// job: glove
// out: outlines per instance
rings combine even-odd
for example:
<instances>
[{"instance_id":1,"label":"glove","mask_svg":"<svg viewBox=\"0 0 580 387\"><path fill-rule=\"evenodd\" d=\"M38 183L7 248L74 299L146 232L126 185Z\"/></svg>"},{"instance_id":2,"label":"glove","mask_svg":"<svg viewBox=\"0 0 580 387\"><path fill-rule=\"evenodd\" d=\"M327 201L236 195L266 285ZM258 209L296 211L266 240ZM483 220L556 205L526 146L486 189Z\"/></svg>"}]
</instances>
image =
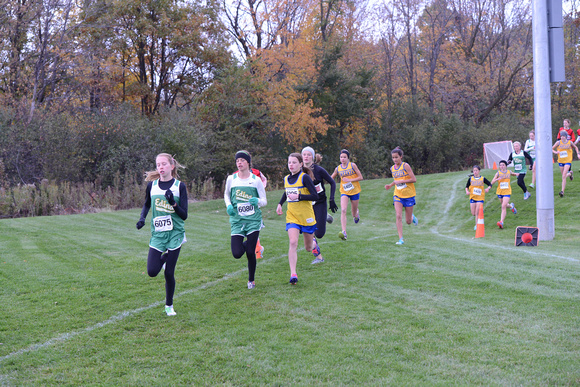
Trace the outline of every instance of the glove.
<instances>
[{"instance_id":1,"label":"glove","mask_svg":"<svg viewBox=\"0 0 580 387\"><path fill-rule=\"evenodd\" d=\"M249 199L249 203L254 206L257 206L258 204L258 200L259 202L258 198L254 197L253 197Z\"/></svg>"},{"instance_id":2,"label":"glove","mask_svg":"<svg viewBox=\"0 0 580 387\"><path fill-rule=\"evenodd\" d=\"M176 204L174 197L174 196L171 190L166 190L165 193L165 197L169 203L172 206Z\"/></svg>"},{"instance_id":3,"label":"glove","mask_svg":"<svg viewBox=\"0 0 580 387\"><path fill-rule=\"evenodd\" d=\"M334 200L335 199L330 199L329 202L329 209L334 213L336 213L338 209L338 208Z\"/></svg>"},{"instance_id":4,"label":"glove","mask_svg":"<svg viewBox=\"0 0 580 387\"><path fill-rule=\"evenodd\" d=\"M145 224L145 220L142 218L136 223L136 227L138 230L142 228Z\"/></svg>"},{"instance_id":5,"label":"glove","mask_svg":"<svg viewBox=\"0 0 580 387\"><path fill-rule=\"evenodd\" d=\"M232 216L236 215L236 211L233 206L233 204L232 206L231 204L227 206L227 211L228 215Z\"/></svg>"}]
</instances>

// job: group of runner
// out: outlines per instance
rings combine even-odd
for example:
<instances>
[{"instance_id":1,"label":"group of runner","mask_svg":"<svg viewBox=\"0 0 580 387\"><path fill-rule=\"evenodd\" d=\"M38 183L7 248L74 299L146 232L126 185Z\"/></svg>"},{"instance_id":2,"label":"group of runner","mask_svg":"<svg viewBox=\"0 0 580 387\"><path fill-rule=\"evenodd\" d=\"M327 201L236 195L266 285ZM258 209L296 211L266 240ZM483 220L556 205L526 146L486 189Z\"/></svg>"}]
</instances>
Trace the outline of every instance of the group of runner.
<instances>
[{"instance_id":1,"label":"group of runner","mask_svg":"<svg viewBox=\"0 0 580 387\"><path fill-rule=\"evenodd\" d=\"M290 173L284 178L284 191L275 211L279 215L283 215L283 203L288 202L286 212L286 229L289 240L288 257L291 275L289 283L294 285L298 282L297 271L297 247L300 234L304 235L304 245L306 250L313 253L314 259L311 263L316 264L325 262L317 240L324 237L326 230L326 221L333 221L327 210L327 198L330 211L334 213L339 209L334 200L336 185L335 178L339 176L341 200L341 224L340 239L347 241L347 210L350 203L354 223L360 223L359 204L362 174L356 164L352 162L350 152L344 148L340 153L340 163L330 175L320 164L321 158L311 147L305 147L301 153L293 153L288 156L288 169ZM146 172L146 199L136 226L138 230L144 226L147 215L151 211L151 235L147 265L148 276L155 277L164 269L166 296L165 311L168 316L174 316L173 299L175 288L175 269L182 244L186 242L184 223L188 216L187 191L184 183L178 180L178 170L184 167L169 154L163 153L156 156L156 170ZM266 190L267 179L260 171L252 168L250 153L241 149L234 156L237 172L227 177L224 198L230 223L232 256L239 260L245 253L248 263L248 289L254 289L257 262L264 250L259 241L259 233L263 226L261 208L267 205ZM404 210L407 224L419 224L412 208L415 204L415 176L409 164L402 161L403 151L398 147L391 152L394 165L390 169L395 181L385 186L386 191L395 186L393 199L396 215L396 222L399 239L396 245L404 244L402 216ZM329 184L330 190L328 197L325 182Z\"/></svg>"},{"instance_id":2,"label":"group of runner","mask_svg":"<svg viewBox=\"0 0 580 387\"><path fill-rule=\"evenodd\" d=\"M333 221L328 209L334 213L339 209L334 200L336 187L335 178L339 176L341 230L338 235L340 239L347 241L347 210L350 202L352 216L355 224L360 222L359 203L363 176L356 164L352 162L350 152L344 148L340 153L340 163L330 175L320 164L321 158L311 147L305 147L301 153L293 153L288 156L288 175L284 177L284 191L276 209L277 215L282 215L284 202L288 202L286 213L286 229L289 240L288 257L291 275L289 284L297 284L297 249L299 237L303 234L305 249L314 255L313 265L324 262L318 242L326 234L326 221ZM147 264L148 276L155 277L164 269L166 295L165 313L170 317L176 314L172 304L175 287L175 269L182 244L186 242L184 223L188 215L187 189L184 183L178 180L178 170L184 168L170 154L162 153L156 157L156 170L146 172L146 195L140 218L136 225L139 230L145 225L145 219L151 209L151 234ZM259 233L263 226L261 208L267 205L266 191L267 179L259 170L252 168L250 153L241 149L233 156L238 171L227 177L224 198L231 229L231 249L233 257L239 260L245 253L248 263L248 290L255 287L256 260L262 257L264 249L259 240ZM518 212L511 201L511 176L517 176L517 183L523 191L525 201L531 196L524 182L527 160L532 171L531 189L535 187L535 133L531 131L523 149L518 141L514 142L513 151L507 159L499 161L499 168L491 182L480 174L480 167L475 165L465 187L466 194L470 197L470 209L477 222L477 214L493 184L498 183L496 192L501 204L501 214L497 226L503 229L508 206L514 214ZM398 237L397 245L403 245L403 212L407 224L418 224L418 220L413 211L416 193L414 185L416 178L410 165L403 161L403 151L398 146L391 153L393 164L390 169L394 181L384 186L387 191L394 187L393 199ZM562 186L559 196L563 198L567 178L574 180L571 165L574 149L580 159L580 155L576 144L580 138L576 139L569 120L565 120L551 151L557 155L562 177ZM509 162L513 162L515 172L507 169ZM328 197L325 182L331 186Z\"/></svg>"},{"instance_id":3,"label":"group of runner","mask_svg":"<svg viewBox=\"0 0 580 387\"><path fill-rule=\"evenodd\" d=\"M523 151L519 141L513 143L513 151L506 160L500 160L498 168L499 168L491 182L480 175L480 167L475 165L465 187L466 194L469 195L471 213L475 219L474 231L477 227L477 217L480 206L484 204L485 196L494 183L498 182L496 193L501 205L500 219L497 223L498 228L503 229L508 206L515 215L517 210L513 202L510 202L512 192L511 185L511 176L517 176L517 183L524 193L524 200L530 199L531 194L528 190L524 181L526 174L526 160L528 160L532 174L531 188L535 188L536 172L535 160L536 156L535 141L535 131L529 131L529 138L526 142ZM573 148L580 159L580 155L576 144L580 139L580 129L578 129L579 138L575 139L574 133L570 126L570 121L566 118L558 134L557 139L552 148L552 152L557 155L559 165L562 175L562 184L559 196L563 198L567 179L573 180L573 172L571 168L571 164L573 157ZM513 162L514 172L507 169L508 164Z\"/></svg>"}]
</instances>

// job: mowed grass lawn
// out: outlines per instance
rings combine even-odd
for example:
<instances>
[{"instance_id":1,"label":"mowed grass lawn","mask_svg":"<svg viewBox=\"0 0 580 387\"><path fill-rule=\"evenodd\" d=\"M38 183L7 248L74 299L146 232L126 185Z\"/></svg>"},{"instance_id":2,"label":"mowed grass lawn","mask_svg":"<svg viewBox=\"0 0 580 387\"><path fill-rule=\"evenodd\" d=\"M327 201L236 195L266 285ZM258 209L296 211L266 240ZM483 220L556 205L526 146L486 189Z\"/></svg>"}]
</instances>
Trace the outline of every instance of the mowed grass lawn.
<instances>
[{"instance_id":1,"label":"mowed grass lawn","mask_svg":"<svg viewBox=\"0 0 580 387\"><path fill-rule=\"evenodd\" d=\"M527 202L512 179L517 215L508 212L505 230L498 230L499 202L491 192L487 197L485 238L475 239L468 201L464 191L468 172L418 176L416 213L420 226L404 226L405 244L398 247L391 191L386 192L383 185L391 179L364 181L360 203L361 223L355 226L349 214L348 241L339 240L340 223L338 213L320 243L326 263L311 266L312 256L299 245L298 286L289 286L288 241L283 218L274 213L282 191L269 192L261 239L266 256L258 262L255 290L247 290L246 257L236 261L231 255L228 217L222 200L191 204L186 226L188 242L183 246L176 273L175 317L164 316L164 277L148 278L146 270L149 230L135 228L139 210L80 215L0 220L0 249L0 385L357 385L580 385L580 181L569 182L565 198L559 198L560 177L554 165L556 235L554 241L543 241L536 247L514 247L515 227L536 225L535 194ZM495 171L484 170L482 174L491 180Z\"/></svg>"}]
</instances>

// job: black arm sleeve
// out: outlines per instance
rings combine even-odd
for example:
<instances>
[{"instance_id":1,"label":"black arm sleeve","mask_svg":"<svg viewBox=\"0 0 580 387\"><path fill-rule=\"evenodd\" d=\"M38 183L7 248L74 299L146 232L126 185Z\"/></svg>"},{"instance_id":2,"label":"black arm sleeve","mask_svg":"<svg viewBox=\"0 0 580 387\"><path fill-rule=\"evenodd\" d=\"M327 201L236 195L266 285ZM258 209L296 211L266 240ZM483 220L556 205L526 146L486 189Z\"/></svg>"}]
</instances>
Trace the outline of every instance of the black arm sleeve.
<instances>
[{"instance_id":1,"label":"black arm sleeve","mask_svg":"<svg viewBox=\"0 0 580 387\"><path fill-rule=\"evenodd\" d=\"M299 200L302 201L302 200L315 201L318 199L318 194L315 187L313 182L309 175L305 174L304 173L303 179L302 181L304 185L308 190L311 193L307 195L303 194L299 194Z\"/></svg>"},{"instance_id":2,"label":"black arm sleeve","mask_svg":"<svg viewBox=\"0 0 580 387\"><path fill-rule=\"evenodd\" d=\"M511 152L507 160L507 162L508 164L513 161L512 154Z\"/></svg>"},{"instance_id":3,"label":"black arm sleeve","mask_svg":"<svg viewBox=\"0 0 580 387\"><path fill-rule=\"evenodd\" d=\"M467 189L469 188L471 184L470 185L471 181L471 178L468 178L466 185L465 189L466 187Z\"/></svg>"},{"instance_id":4,"label":"black arm sleeve","mask_svg":"<svg viewBox=\"0 0 580 387\"><path fill-rule=\"evenodd\" d=\"M140 219L145 220L147 216L151 206L151 192L152 182L149 182L146 189L145 198L145 202L142 209L140 217Z\"/></svg>"},{"instance_id":5,"label":"black arm sleeve","mask_svg":"<svg viewBox=\"0 0 580 387\"><path fill-rule=\"evenodd\" d=\"M490 181L486 178L484 176L484 184L486 184L491 187L492 185Z\"/></svg>"},{"instance_id":6,"label":"black arm sleeve","mask_svg":"<svg viewBox=\"0 0 580 387\"><path fill-rule=\"evenodd\" d=\"M180 200L178 205L174 207L176 213L181 219L186 220L188 216L188 199L187 190L185 184L182 182L180 182L179 189Z\"/></svg>"},{"instance_id":7,"label":"black arm sleeve","mask_svg":"<svg viewBox=\"0 0 580 387\"><path fill-rule=\"evenodd\" d=\"M327 181L330 185L331 191L330 189L330 194L329 199L334 200L335 193L336 189L336 184L335 180L331 178L330 174L323 168L321 168L321 174L323 179Z\"/></svg>"},{"instance_id":8,"label":"black arm sleeve","mask_svg":"<svg viewBox=\"0 0 580 387\"><path fill-rule=\"evenodd\" d=\"M533 165L534 163L534 162L532 158L528 152L524 151L523 150L525 158L530 162L530 165Z\"/></svg>"},{"instance_id":9,"label":"black arm sleeve","mask_svg":"<svg viewBox=\"0 0 580 387\"><path fill-rule=\"evenodd\" d=\"M281 199L280 198L279 204L282 205L286 202L287 198L285 190L284 192Z\"/></svg>"}]
</instances>

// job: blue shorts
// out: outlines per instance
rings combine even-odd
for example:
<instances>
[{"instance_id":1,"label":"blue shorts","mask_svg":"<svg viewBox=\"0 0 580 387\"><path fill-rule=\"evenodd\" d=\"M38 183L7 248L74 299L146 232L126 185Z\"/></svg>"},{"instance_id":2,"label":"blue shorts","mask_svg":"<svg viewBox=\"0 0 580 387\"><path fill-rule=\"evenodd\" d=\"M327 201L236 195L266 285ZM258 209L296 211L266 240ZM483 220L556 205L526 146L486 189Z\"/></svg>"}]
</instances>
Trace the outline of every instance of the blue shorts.
<instances>
[{"instance_id":1,"label":"blue shorts","mask_svg":"<svg viewBox=\"0 0 580 387\"><path fill-rule=\"evenodd\" d=\"M292 228L294 228L300 230L300 233L312 234L314 233L316 229L316 225L310 226L306 226L293 223L286 223L286 231L287 231Z\"/></svg>"},{"instance_id":2,"label":"blue shorts","mask_svg":"<svg viewBox=\"0 0 580 387\"><path fill-rule=\"evenodd\" d=\"M470 198L470 203L484 203L484 202L483 200L479 201L478 201L471 199Z\"/></svg>"},{"instance_id":3,"label":"blue shorts","mask_svg":"<svg viewBox=\"0 0 580 387\"><path fill-rule=\"evenodd\" d=\"M360 193L353 195L341 194L341 198L343 196L347 196L351 201L355 200L359 200L360 198Z\"/></svg>"},{"instance_id":4,"label":"blue shorts","mask_svg":"<svg viewBox=\"0 0 580 387\"><path fill-rule=\"evenodd\" d=\"M510 195L497 195L498 198L501 199L505 197L509 198L512 196Z\"/></svg>"},{"instance_id":5,"label":"blue shorts","mask_svg":"<svg viewBox=\"0 0 580 387\"><path fill-rule=\"evenodd\" d=\"M397 195L393 196L393 206L395 202L398 202L403 204L403 207L411 207L415 205L416 204L415 197L415 196L407 198L399 198Z\"/></svg>"},{"instance_id":6,"label":"blue shorts","mask_svg":"<svg viewBox=\"0 0 580 387\"><path fill-rule=\"evenodd\" d=\"M558 163L560 167L563 167L567 165L570 166L570 170L571 168L571 163Z\"/></svg>"}]
</instances>

